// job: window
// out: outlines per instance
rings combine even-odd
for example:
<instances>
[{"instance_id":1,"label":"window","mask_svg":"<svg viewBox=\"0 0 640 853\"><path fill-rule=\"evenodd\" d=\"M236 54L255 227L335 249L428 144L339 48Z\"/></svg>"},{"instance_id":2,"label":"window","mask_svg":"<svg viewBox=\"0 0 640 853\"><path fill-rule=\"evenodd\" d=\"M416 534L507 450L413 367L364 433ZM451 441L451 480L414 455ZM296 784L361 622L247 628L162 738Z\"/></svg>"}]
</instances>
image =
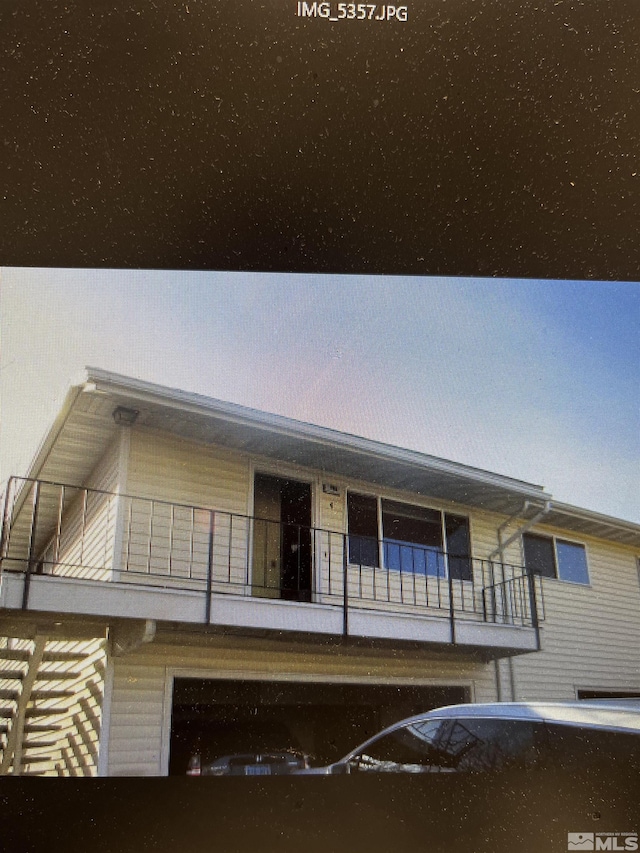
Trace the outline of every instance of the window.
<instances>
[{"instance_id":1,"label":"window","mask_svg":"<svg viewBox=\"0 0 640 853\"><path fill-rule=\"evenodd\" d=\"M370 743L349 762L350 772L421 773L445 772L470 773L515 769L529 770L537 766L544 737L544 724L521 721L483 719L433 720L407 725Z\"/></svg>"},{"instance_id":2,"label":"window","mask_svg":"<svg viewBox=\"0 0 640 853\"><path fill-rule=\"evenodd\" d=\"M576 583L588 584L589 580L585 546L556 538L524 533L523 541L525 566L541 576L555 578Z\"/></svg>"},{"instance_id":3,"label":"window","mask_svg":"<svg viewBox=\"0 0 640 853\"><path fill-rule=\"evenodd\" d=\"M444 724L439 721L429 721L416 726L405 726L375 740L349 761L350 772L379 773L413 773L436 772L440 769L438 759L438 745L439 734Z\"/></svg>"},{"instance_id":4,"label":"window","mask_svg":"<svg viewBox=\"0 0 640 853\"><path fill-rule=\"evenodd\" d=\"M384 541L384 557L385 565L388 569L424 575L444 576L445 572L442 548L442 523L440 511L382 500L382 514Z\"/></svg>"},{"instance_id":5,"label":"window","mask_svg":"<svg viewBox=\"0 0 640 853\"><path fill-rule=\"evenodd\" d=\"M445 513L445 530L449 568L451 575L454 579L472 581L472 571L469 529L468 518Z\"/></svg>"},{"instance_id":6,"label":"window","mask_svg":"<svg viewBox=\"0 0 640 853\"><path fill-rule=\"evenodd\" d=\"M439 577L446 577L445 542L449 569L454 579L472 581L472 568L470 554L470 539L468 518L414 505L350 492L347 499L349 539L349 559L351 563L378 568L380 564L380 547L378 531L379 517L382 525L382 557L385 568L394 571Z\"/></svg>"},{"instance_id":7,"label":"window","mask_svg":"<svg viewBox=\"0 0 640 853\"><path fill-rule=\"evenodd\" d=\"M556 547L558 570L558 575L561 579L586 584L589 582L586 558L586 551L584 546L560 540L556 540Z\"/></svg>"},{"instance_id":8,"label":"window","mask_svg":"<svg viewBox=\"0 0 640 853\"><path fill-rule=\"evenodd\" d=\"M529 770L536 766L538 759L540 742L544 731L542 725L525 721L468 719L452 721L451 725L441 743L442 763L457 772L480 772L513 769Z\"/></svg>"},{"instance_id":9,"label":"window","mask_svg":"<svg viewBox=\"0 0 640 853\"><path fill-rule=\"evenodd\" d=\"M630 768L635 775L640 771L640 738L634 731L610 730L604 727L587 729L577 726L557 724L547 724L549 751L548 759L550 766L562 767L567 772L582 775L592 770L598 774L593 777L601 780L600 772L604 770L609 774L618 770L627 772Z\"/></svg>"},{"instance_id":10,"label":"window","mask_svg":"<svg viewBox=\"0 0 640 853\"><path fill-rule=\"evenodd\" d=\"M349 561L354 564L377 567L379 564L377 500L375 497L366 496L348 492L347 502L348 506L349 545Z\"/></svg>"},{"instance_id":11,"label":"window","mask_svg":"<svg viewBox=\"0 0 640 853\"><path fill-rule=\"evenodd\" d=\"M523 538L525 566L531 571L544 577L556 577L556 569L553 544L553 540L549 538L537 536L530 534L524 534Z\"/></svg>"}]
</instances>

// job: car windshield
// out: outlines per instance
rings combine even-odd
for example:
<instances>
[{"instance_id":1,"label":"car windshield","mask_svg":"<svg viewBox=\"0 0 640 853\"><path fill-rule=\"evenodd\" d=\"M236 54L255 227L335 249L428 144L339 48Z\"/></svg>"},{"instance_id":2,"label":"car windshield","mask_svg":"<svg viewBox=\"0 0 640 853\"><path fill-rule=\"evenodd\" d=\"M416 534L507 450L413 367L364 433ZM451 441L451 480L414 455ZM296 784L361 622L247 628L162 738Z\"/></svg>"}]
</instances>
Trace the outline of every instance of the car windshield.
<instances>
[{"instance_id":1,"label":"car windshield","mask_svg":"<svg viewBox=\"0 0 640 853\"><path fill-rule=\"evenodd\" d=\"M511 766L532 767L537 761L541 725L523 721L514 721L471 719L467 720L431 720L402 726L370 743L348 761L350 769L359 772L421 773L430 772L473 772L502 769Z\"/></svg>"}]
</instances>

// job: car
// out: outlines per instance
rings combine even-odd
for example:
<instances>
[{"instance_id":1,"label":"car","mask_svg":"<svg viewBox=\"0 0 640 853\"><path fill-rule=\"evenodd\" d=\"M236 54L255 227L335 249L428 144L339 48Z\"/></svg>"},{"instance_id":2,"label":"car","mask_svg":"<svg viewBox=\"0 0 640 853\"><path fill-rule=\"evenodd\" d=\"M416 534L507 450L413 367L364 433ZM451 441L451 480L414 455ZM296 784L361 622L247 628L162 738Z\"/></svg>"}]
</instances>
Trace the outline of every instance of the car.
<instances>
[{"instance_id":1,"label":"car","mask_svg":"<svg viewBox=\"0 0 640 853\"><path fill-rule=\"evenodd\" d=\"M325 767L294 770L297 775L325 775L363 773L477 773L509 770L562 769L583 771L585 767L606 768L617 767L640 771L640 703L594 702L575 701L552 703L510 703L472 704L448 706L405 719L385 729L356 748L339 761Z\"/></svg>"},{"instance_id":2,"label":"car","mask_svg":"<svg viewBox=\"0 0 640 853\"><path fill-rule=\"evenodd\" d=\"M307 755L289 750L253 753L249 753L221 756L210 762L203 764L199 753L194 754L190 759L187 771L188 776L249 776L284 775L309 768L309 759Z\"/></svg>"}]
</instances>

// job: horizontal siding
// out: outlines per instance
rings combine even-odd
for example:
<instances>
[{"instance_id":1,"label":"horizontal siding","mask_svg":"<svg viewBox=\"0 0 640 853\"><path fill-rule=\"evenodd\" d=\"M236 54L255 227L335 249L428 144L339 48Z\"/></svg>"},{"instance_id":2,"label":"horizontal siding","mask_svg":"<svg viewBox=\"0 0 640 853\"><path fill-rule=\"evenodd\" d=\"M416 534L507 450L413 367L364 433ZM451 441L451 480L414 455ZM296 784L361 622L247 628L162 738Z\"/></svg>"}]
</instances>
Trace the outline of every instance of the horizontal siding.
<instances>
[{"instance_id":1,"label":"horizontal siding","mask_svg":"<svg viewBox=\"0 0 640 853\"><path fill-rule=\"evenodd\" d=\"M152 431L132 429L131 436L126 490L128 494L207 508L215 508L229 513L246 514L249 494L249 467L247 458L223 449L184 440Z\"/></svg>"},{"instance_id":2,"label":"horizontal siding","mask_svg":"<svg viewBox=\"0 0 640 853\"><path fill-rule=\"evenodd\" d=\"M140 575L153 575L155 583L164 583L163 578L173 577L178 585L193 586L193 582L204 584L208 571L210 535L213 539L214 590L220 584L244 585L247 581L249 523L246 518L250 483L248 460L237 454L149 431L132 430L126 488L127 494L149 499L124 499L122 508L124 523L122 567L125 579L140 580ZM217 510L213 517L207 509Z\"/></svg>"},{"instance_id":3,"label":"horizontal siding","mask_svg":"<svg viewBox=\"0 0 640 853\"><path fill-rule=\"evenodd\" d=\"M455 653L437 655L366 651L350 654L332 646L322 651L313 646L291 646L285 650L272 643L231 642L222 640L217 644L208 647L201 644L190 646L165 646L150 644L131 656L138 663L151 667L158 663L167 666L200 669L211 669L221 673L237 673L258 674L265 677L322 675L338 678L398 678L402 677L436 679L459 677L482 677L487 665L475 662Z\"/></svg>"},{"instance_id":4,"label":"horizontal siding","mask_svg":"<svg viewBox=\"0 0 640 853\"><path fill-rule=\"evenodd\" d=\"M114 663L114 678L111 697L109 737L108 776L156 776L162 774L161 764L165 674L164 668L160 666L137 666L124 659L115 658Z\"/></svg>"},{"instance_id":5,"label":"horizontal siding","mask_svg":"<svg viewBox=\"0 0 640 853\"><path fill-rule=\"evenodd\" d=\"M69 508L63 515L59 536L51 540L43 555L44 561L51 564L56 574L100 580L109 579L113 566L113 555L117 510L117 496L113 494L117 486L118 477L119 445L116 440L107 450L88 479L87 489L99 490L95 492L77 491Z\"/></svg>"},{"instance_id":6,"label":"horizontal siding","mask_svg":"<svg viewBox=\"0 0 640 853\"><path fill-rule=\"evenodd\" d=\"M514 664L519 698L575 698L575 689L582 688L640 691L640 587L635 555L628 549L608 543L585 539L591 585L587 586L544 578L545 619L542 634L542 652L515 660ZM540 528L540 532L562 535L562 531Z\"/></svg>"}]
</instances>

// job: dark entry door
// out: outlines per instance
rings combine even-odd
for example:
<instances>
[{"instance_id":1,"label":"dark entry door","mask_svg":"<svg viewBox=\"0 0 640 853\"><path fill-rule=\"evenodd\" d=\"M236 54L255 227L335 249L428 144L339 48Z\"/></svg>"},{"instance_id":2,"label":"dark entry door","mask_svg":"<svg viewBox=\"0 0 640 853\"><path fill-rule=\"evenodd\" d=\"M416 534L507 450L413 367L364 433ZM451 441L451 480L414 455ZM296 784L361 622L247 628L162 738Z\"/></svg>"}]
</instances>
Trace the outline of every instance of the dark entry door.
<instances>
[{"instance_id":1,"label":"dark entry door","mask_svg":"<svg viewBox=\"0 0 640 853\"><path fill-rule=\"evenodd\" d=\"M282 482L281 497L282 548L281 571L281 593L283 598L292 600L311 601L311 484L287 480Z\"/></svg>"},{"instance_id":2,"label":"dark entry door","mask_svg":"<svg viewBox=\"0 0 640 853\"><path fill-rule=\"evenodd\" d=\"M264 474L256 474L254 485L254 594L279 597L290 600L311 601L312 583L311 484Z\"/></svg>"}]
</instances>

